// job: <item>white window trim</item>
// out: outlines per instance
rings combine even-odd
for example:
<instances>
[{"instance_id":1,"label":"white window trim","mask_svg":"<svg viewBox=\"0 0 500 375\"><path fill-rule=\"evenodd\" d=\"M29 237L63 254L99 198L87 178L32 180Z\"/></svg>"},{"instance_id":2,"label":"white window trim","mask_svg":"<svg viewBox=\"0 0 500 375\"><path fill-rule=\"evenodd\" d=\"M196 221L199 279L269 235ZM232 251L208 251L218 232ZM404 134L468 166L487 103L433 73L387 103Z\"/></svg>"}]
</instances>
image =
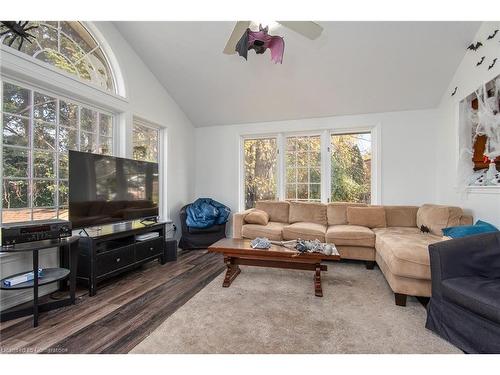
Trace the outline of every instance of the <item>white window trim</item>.
<instances>
[{"instance_id":1,"label":"white window trim","mask_svg":"<svg viewBox=\"0 0 500 375\"><path fill-rule=\"evenodd\" d=\"M279 200L284 200L286 195L286 188L284 179L285 163L285 151L286 137L295 136L321 136L321 202L328 204L331 192L331 172L330 143L330 136L336 134L344 134L370 132L372 145L371 176L371 204L382 204L381 193L381 174L382 170L381 155L381 123L363 126L355 126L336 128L328 128L315 130L282 132L258 133L244 133L239 135L238 147L239 161L238 191L239 197L239 211L245 210L244 191L245 182L244 159L244 141L250 139L277 138L278 154L277 171L278 175L277 180L277 194Z\"/></svg>"}]
</instances>

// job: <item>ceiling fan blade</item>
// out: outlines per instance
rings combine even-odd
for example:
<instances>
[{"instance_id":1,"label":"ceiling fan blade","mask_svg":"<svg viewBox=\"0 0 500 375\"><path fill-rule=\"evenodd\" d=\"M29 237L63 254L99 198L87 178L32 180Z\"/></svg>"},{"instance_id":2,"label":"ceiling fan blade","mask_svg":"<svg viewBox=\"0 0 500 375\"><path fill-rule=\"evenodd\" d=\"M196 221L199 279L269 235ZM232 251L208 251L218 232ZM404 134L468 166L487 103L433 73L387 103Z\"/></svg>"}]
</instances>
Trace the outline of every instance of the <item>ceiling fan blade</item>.
<instances>
[{"instance_id":1,"label":"ceiling fan blade","mask_svg":"<svg viewBox=\"0 0 500 375\"><path fill-rule=\"evenodd\" d=\"M238 21L235 26L229 38L223 51L224 54L228 54L229 55L234 54L236 53L235 49L238 42L241 37L245 31L250 25L250 21Z\"/></svg>"},{"instance_id":2,"label":"ceiling fan blade","mask_svg":"<svg viewBox=\"0 0 500 375\"><path fill-rule=\"evenodd\" d=\"M322 34L323 28L318 24L314 22L310 21L276 21L285 27L286 27L312 40L316 39Z\"/></svg>"}]
</instances>

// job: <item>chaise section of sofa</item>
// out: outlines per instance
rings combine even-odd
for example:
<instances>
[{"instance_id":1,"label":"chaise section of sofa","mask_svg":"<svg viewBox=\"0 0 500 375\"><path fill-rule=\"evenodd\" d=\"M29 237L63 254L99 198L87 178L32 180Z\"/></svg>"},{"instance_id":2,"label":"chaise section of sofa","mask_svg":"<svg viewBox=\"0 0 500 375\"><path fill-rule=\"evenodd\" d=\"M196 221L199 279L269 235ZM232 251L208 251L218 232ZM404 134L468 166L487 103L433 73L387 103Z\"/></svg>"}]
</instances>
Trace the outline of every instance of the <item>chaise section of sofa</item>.
<instances>
[{"instance_id":1,"label":"chaise section of sofa","mask_svg":"<svg viewBox=\"0 0 500 375\"><path fill-rule=\"evenodd\" d=\"M443 240L442 229L451 226L467 225L472 223L472 216L464 215L461 208L457 207L426 204L420 207L414 206L383 206L386 212L387 228L373 228L376 236L376 261L391 288L395 294L395 304L405 307L407 295L427 297L431 297L431 284L430 261L428 250L429 245ZM429 233L423 233L421 229L429 230Z\"/></svg>"}]
</instances>

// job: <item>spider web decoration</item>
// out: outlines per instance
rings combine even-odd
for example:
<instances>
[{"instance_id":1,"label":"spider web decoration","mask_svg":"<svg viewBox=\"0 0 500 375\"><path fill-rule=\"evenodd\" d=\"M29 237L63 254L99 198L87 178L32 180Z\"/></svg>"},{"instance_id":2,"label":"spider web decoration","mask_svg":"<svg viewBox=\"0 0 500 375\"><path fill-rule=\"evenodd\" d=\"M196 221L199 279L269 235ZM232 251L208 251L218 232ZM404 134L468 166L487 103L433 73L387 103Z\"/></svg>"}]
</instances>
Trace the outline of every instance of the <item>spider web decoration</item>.
<instances>
[{"instance_id":1,"label":"spider web decoration","mask_svg":"<svg viewBox=\"0 0 500 375\"><path fill-rule=\"evenodd\" d=\"M460 139L462 139L460 149L458 175L459 185L464 188L471 185L478 186L490 186L500 185L499 176L495 166L495 159L500 156L500 75L493 80L491 89L487 88L485 84L475 91L475 97L479 105L477 109L473 109L470 103L470 97L462 107L460 115L463 119L460 126ZM474 164L472 161L473 149L476 139L480 136L486 136L486 141L484 153L485 160L489 160L490 166L488 170L484 169L474 172Z\"/></svg>"},{"instance_id":2,"label":"spider web decoration","mask_svg":"<svg viewBox=\"0 0 500 375\"><path fill-rule=\"evenodd\" d=\"M35 36L29 33L29 31L38 27L37 25L28 25L29 21L17 21L19 22L11 21L0 21L0 23L3 28L7 28L7 30L0 32L0 38L4 35L11 34L6 37L11 39L6 43L10 48L14 42L18 39L20 39L20 42L18 46L18 50L21 50L22 46L25 40L31 44L32 42L29 38L35 39Z\"/></svg>"}]
</instances>

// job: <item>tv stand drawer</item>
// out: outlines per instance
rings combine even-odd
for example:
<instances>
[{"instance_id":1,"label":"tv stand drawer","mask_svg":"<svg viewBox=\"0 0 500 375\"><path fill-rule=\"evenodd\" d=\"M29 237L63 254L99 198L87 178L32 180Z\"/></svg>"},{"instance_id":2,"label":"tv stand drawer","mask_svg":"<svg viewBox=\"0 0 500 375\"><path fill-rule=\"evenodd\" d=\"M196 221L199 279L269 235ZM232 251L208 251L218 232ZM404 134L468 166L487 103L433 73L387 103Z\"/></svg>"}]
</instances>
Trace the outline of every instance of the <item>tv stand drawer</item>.
<instances>
[{"instance_id":1,"label":"tv stand drawer","mask_svg":"<svg viewBox=\"0 0 500 375\"><path fill-rule=\"evenodd\" d=\"M120 248L97 255L96 269L97 277L101 276L134 263L134 245L131 245Z\"/></svg>"},{"instance_id":2,"label":"tv stand drawer","mask_svg":"<svg viewBox=\"0 0 500 375\"><path fill-rule=\"evenodd\" d=\"M156 256L160 256L163 252L164 239L163 237L159 237L154 239L146 241L136 243L135 248L136 261L138 261Z\"/></svg>"}]
</instances>

